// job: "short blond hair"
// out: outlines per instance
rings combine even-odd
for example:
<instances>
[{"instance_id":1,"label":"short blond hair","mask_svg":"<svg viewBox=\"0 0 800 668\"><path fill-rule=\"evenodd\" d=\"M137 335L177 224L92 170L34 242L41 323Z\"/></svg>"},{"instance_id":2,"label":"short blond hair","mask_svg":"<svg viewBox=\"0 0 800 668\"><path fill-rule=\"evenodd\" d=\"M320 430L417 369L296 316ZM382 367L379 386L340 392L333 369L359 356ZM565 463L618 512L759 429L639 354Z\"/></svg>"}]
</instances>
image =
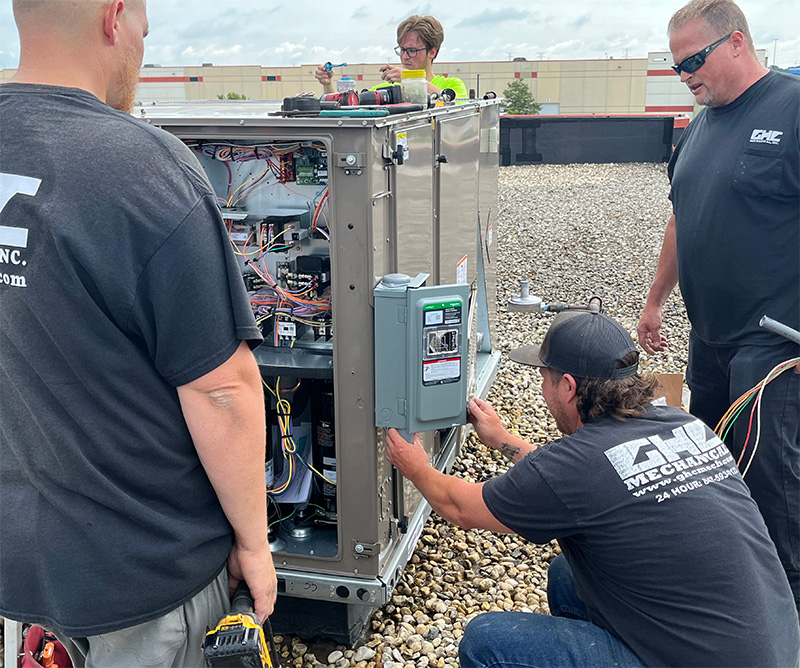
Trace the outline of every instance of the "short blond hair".
<instances>
[{"instance_id":1,"label":"short blond hair","mask_svg":"<svg viewBox=\"0 0 800 668\"><path fill-rule=\"evenodd\" d=\"M444 32L441 24L435 17L428 15L412 15L399 24L397 30L397 38L398 44L407 36L409 32L416 32L428 50L437 49L437 56L444 38Z\"/></svg>"},{"instance_id":2,"label":"short blond hair","mask_svg":"<svg viewBox=\"0 0 800 668\"><path fill-rule=\"evenodd\" d=\"M742 33L751 52L755 52L754 45L745 15L733 0L692 0L673 15L668 25L668 34L680 29L689 23L696 20L702 20L711 31L721 37L737 30Z\"/></svg>"}]
</instances>

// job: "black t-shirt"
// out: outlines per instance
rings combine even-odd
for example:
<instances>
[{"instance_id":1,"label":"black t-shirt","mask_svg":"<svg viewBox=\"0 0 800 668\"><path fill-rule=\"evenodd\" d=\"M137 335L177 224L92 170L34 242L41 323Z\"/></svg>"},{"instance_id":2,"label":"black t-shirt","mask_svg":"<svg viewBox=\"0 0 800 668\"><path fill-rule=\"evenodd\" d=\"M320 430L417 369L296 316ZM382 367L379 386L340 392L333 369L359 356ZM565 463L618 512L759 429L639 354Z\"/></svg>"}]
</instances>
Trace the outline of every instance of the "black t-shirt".
<instances>
[{"instance_id":1,"label":"black t-shirt","mask_svg":"<svg viewBox=\"0 0 800 668\"><path fill-rule=\"evenodd\" d=\"M643 418L617 421L608 417L582 427L574 434L533 451L505 474L486 483L482 497L495 518L523 537L538 544L557 539L573 571L577 593L587 607L591 621L625 642L647 666L795 666L800 646L797 614L790 588L763 521L725 445L702 423L679 409L654 405Z\"/></svg>"},{"instance_id":2,"label":"black t-shirt","mask_svg":"<svg viewBox=\"0 0 800 668\"><path fill-rule=\"evenodd\" d=\"M196 452L181 411L176 389L215 369L232 355L242 340L261 341L209 182L191 152L177 138L111 108L83 90L45 86L0 84L0 497L0 613L19 620L43 623L72 636L92 635L130 626L162 615L196 594L219 573L231 548L231 530Z\"/></svg>"},{"instance_id":3,"label":"black t-shirt","mask_svg":"<svg viewBox=\"0 0 800 668\"><path fill-rule=\"evenodd\" d=\"M757 325L763 314L800 330L800 77L770 72L727 106L704 109L690 124L678 143L668 168L672 186L671 197L676 220L677 250L679 283L693 330L706 344L781 343L783 339Z\"/></svg>"}]
</instances>

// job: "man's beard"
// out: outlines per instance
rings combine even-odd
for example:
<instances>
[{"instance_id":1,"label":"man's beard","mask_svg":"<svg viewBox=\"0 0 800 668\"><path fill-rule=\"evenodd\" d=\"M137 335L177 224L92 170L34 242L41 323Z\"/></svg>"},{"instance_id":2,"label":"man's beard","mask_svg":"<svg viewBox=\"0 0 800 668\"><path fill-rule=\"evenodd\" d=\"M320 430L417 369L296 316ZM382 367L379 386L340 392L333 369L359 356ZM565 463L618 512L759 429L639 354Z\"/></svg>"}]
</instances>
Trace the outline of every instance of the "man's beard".
<instances>
[{"instance_id":1,"label":"man's beard","mask_svg":"<svg viewBox=\"0 0 800 668\"><path fill-rule=\"evenodd\" d=\"M107 103L114 108L127 113L131 113L135 104L139 78L141 60L132 55L126 57L122 64L121 71L118 77L116 86L108 97Z\"/></svg>"},{"instance_id":2,"label":"man's beard","mask_svg":"<svg viewBox=\"0 0 800 668\"><path fill-rule=\"evenodd\" d=\"M715 102L714 94L706 89L706 93L698 102L699 105L709 107L714 107L719 106Z\"/></svg>"}]
</instances>

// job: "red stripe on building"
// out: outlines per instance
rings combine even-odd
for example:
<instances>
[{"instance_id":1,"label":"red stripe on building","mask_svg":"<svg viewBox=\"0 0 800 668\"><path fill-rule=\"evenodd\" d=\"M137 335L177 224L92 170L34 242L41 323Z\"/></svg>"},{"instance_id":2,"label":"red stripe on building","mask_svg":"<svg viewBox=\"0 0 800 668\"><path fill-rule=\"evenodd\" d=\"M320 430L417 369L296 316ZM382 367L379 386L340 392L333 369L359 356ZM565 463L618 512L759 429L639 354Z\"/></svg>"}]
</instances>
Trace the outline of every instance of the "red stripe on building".
<instances>
[{"instance_id":1,"label":"red stripe on building","mask_svg":"<svg viewBox=\"0 0 800 668\"><path fill-rule=\"evenodd\" d=\"M538 73L536 72L531 72L531 78L538 78Z\"/></svg>"},{"instance_id":2,"label":"red stripe on building","mask_svg":"<svg viewBox=\"0 0 800 668\"><path fill-rule=\"evenodd\" d=\"M521 73L519 72L515 72L514 76L518 79L519 78L521 78Z\"/></svg>"},{"instance_id":3,"label":"red stripe on building","mask_svg":"<svg viewBox=\"0 0 800 668\"><path fill-rule=\"evenodd\" d=\"M677 76L675 72L671 68L667 69L647 70L647 76L668 76L670 75Z\"/></svg>"},{"instance_id":4,"label":"red stripe on building","mask_svg":"<svg viewBox=\"0 0 800 668\"><path fill-rule=\"evenodd\" d=\"M358 74L357 76L357 80L360 81L364 80L363 79L363 74Z\"/></svg>"},{"instance_id":5,"label":"red stripe on building","mask_svg":"<svg viewBox=\"0 0 800 668\"><path fill-rule=\"evenodd\" d=\"M140 77L139 80L140 83L160 83L183 82L190 82L190 77L176 77ZM202 81L202 77L198 79Z\"/></svg>"},{"instance_id":6,"label":"red stripe on building","mask_svg":"<svg viewBox=\"0 0 800 668\"><path fill-rule=\"evenodd\" d=\"M694 107L691 105L684 106L680 105L673 105L671 106L646 106L644 111L648 113L655 112L690 112L694 111Z\"/></svg>"}]
</instances>

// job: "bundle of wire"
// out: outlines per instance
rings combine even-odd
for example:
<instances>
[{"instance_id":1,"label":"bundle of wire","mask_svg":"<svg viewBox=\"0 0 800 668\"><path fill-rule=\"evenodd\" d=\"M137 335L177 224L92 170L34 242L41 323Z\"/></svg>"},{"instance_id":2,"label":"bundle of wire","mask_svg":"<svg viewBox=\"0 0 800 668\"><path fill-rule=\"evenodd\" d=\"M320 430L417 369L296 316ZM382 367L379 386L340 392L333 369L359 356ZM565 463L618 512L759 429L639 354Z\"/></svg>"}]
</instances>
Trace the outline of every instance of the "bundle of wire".
<instances>
[{"instance_id":1,"label":"bundle of wire","mask_svg":"<svg viewBox=\"0 0 800 668\"><path fill-rule=\"evenodd\" d=\"M300 142L270 142L258 144L244 145L227 142L214 142L192 141L186 145L203 155L224 163L228 174L226 196L217 198L221 206L231 208L258 191L280 184L286 187L286 175L280 164L280 157L293 154L304 147ZM259 159L266 162L265 168L249 176L239 186L234 188L234 183L238 181L242 164ZM321 151L327 151L325 145L319 142L312 142L309 148ZM276 180L257 187L261 183L272 173ZM234 175L230 162L236 163L236 174Z\"/></svg>"},{"instance_id":2,"label":"bundle of wire","mask_svg":"<svg viewBox=\"0 0 800 668\"><path fill-rule=\"evenodd\" d=\"M318 471L299 454L293 434L291 415L291 403L281 396L280 383L280 378L278 376L274 390L262 378L262 382L269 392L275 397L277 418L280 433L282 454L288 465L288 474L284 482L279 487L267 490L268 494L278 498L286 492L293 481L297 470L295 459L317 476L332 485L336 485L336 481L331 481Z\"/></svg>"},{"instance_id":3,"label":"bundle of wire","mask_svg":"<svg viewBox=\"0 0 800 668\"><path fill-rule=\"evenodd\" d=\"M272 251L281 244L280 238L283 232L268 241L261 239L252 252L247 249L252 235L245 241L240 252L235 242L231 241L235 253L245 258L245 264L250 266L268 285L251 296L250 301L259 325L271 317L275 317L273 332L273 345L280 346L278 320L282 317L313 327L321 320L329 319L331 311L331 302L330 293L314 298L308 298L309 293L316 292L318 287L314 282L310 281L295 291L280 286L262 260L265 254Z\"/></svg>"},{"instance_id":4,"label":"bundle of wire","mask_svg":"<svg viewBox=\"0 0 800 668\"><path fill-rule=\"evenodd\" d=\"M736 421L741 415L748 404L755 398L751 408L748 429L737 464L740 468L751 436L755 416L757 424L755 439L746 465L742 473L743 478L747 473L752 463L759 445L761 429L761 407L764 391L767 385L780 375L800 363L800 356L786 361L776 365L762 381L739 397L722 417L716 426L715 433L724 441Z\"/></svg>"}]
</instances>

